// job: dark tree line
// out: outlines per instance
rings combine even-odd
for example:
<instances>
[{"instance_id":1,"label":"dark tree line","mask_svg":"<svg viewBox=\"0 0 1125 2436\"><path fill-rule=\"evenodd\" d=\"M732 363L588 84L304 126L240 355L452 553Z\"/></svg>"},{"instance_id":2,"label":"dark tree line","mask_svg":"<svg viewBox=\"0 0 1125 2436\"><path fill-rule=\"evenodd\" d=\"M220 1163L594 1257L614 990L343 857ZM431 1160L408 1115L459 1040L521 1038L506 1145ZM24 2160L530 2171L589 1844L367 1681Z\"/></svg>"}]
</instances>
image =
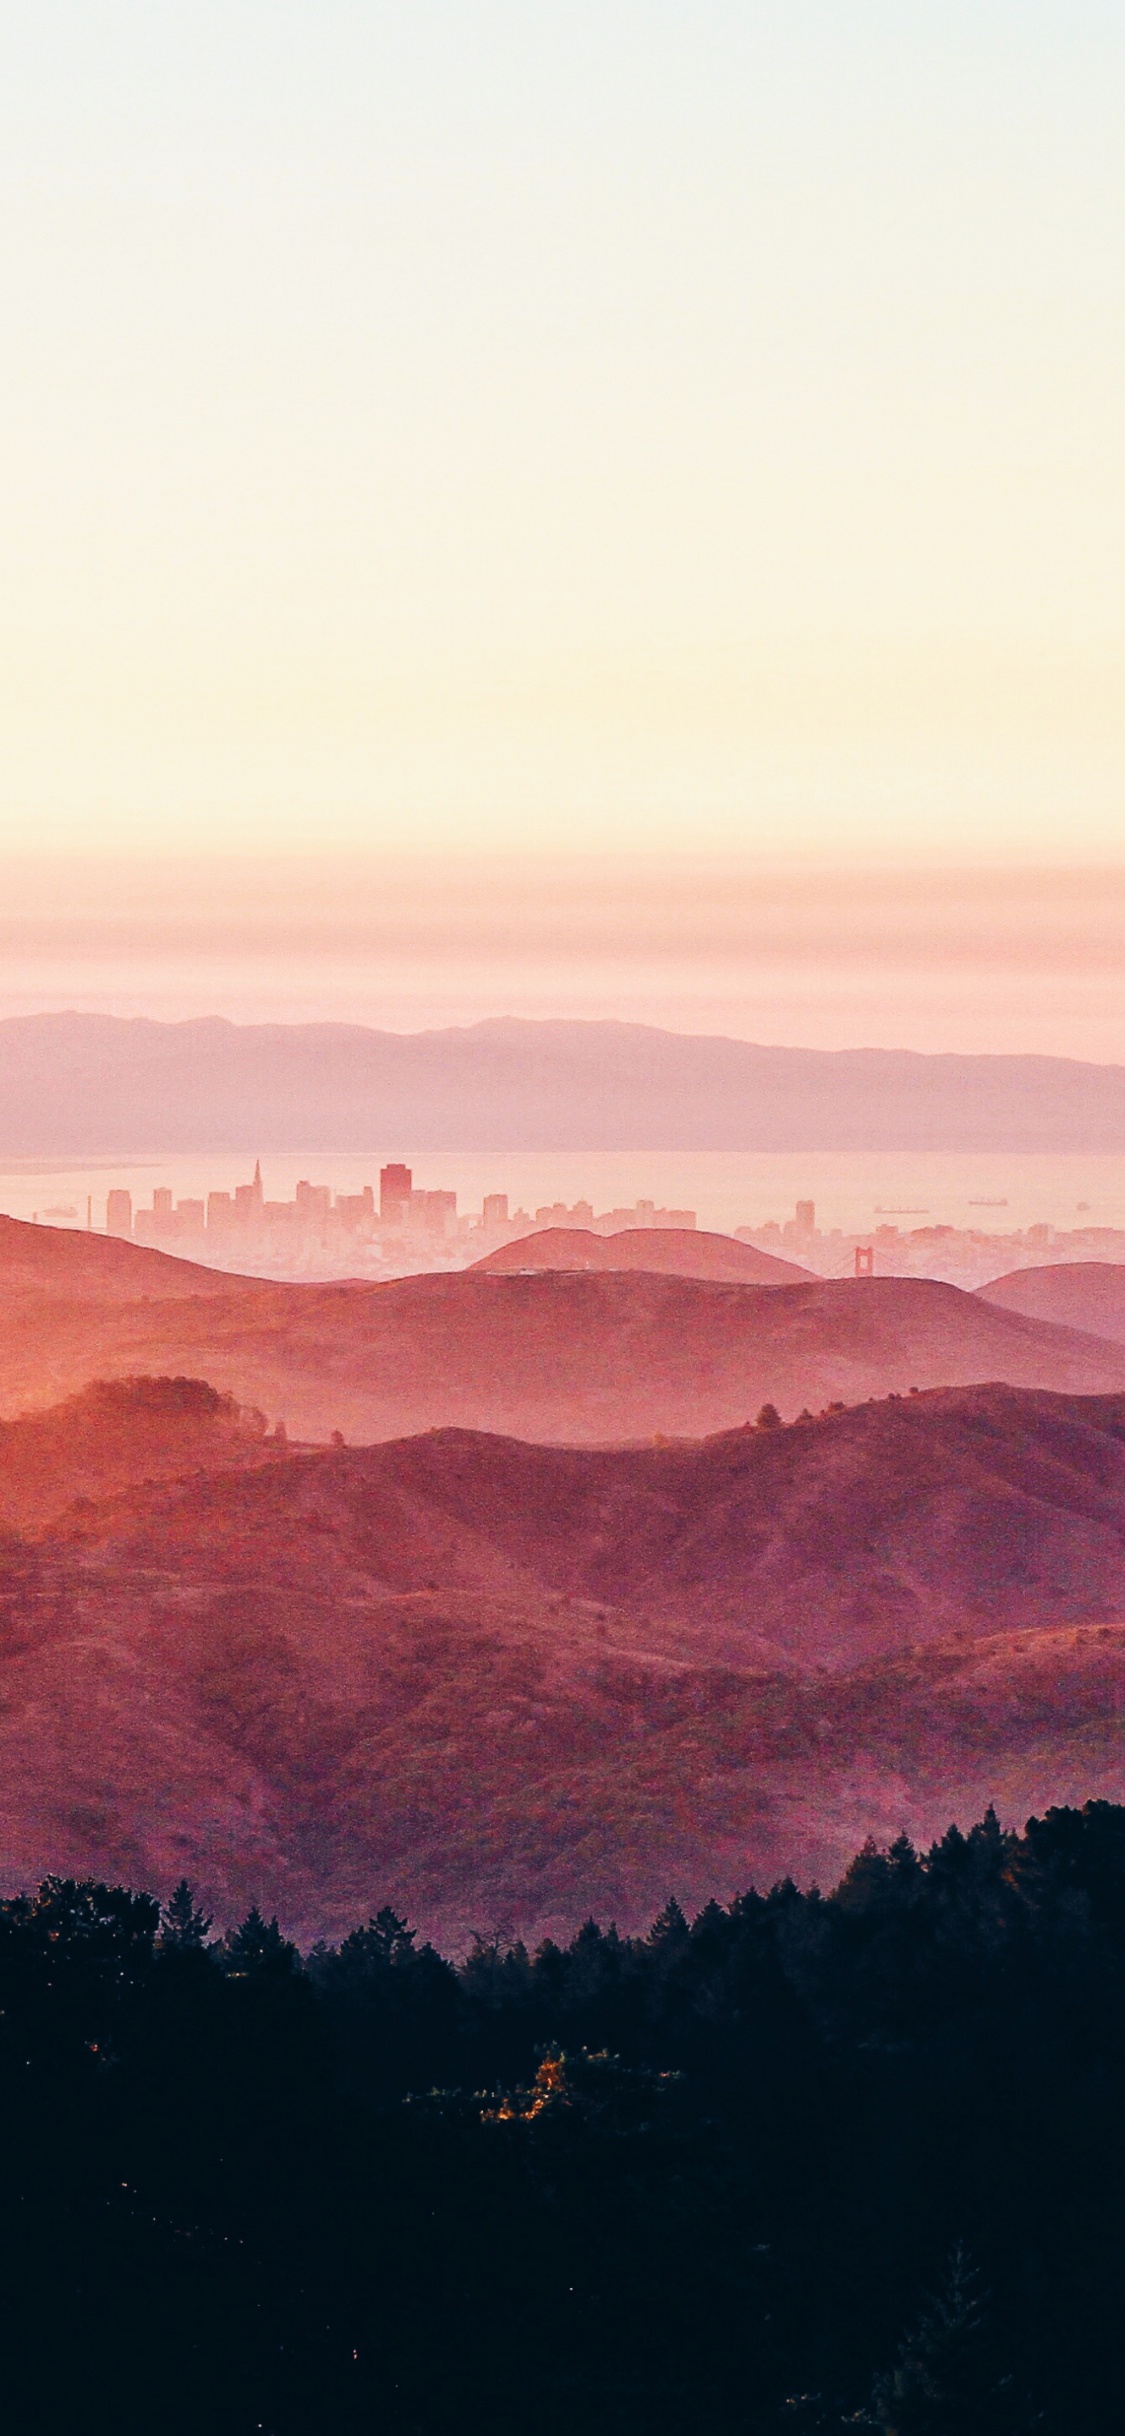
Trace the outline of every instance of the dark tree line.
<instances>
[{"instance_id":1,"label":"dark tree line","mask_svg":"<svg viewBox=\"0 0 1125 2436\"><path fill-rule=\"evenodd\" d=\"M184 1884L168 1900L57 1878L0 1906L0 2237L7 2336L0 2359L0 2428L19 2436L114 2429L116 2436L445 2435L456 2428L566 2436L794 2436L859 2427L901 2436L1101 2436L1120 2420L1125 2375L1125 1809L1094 1802L1003 1833L993 1815L922 1853L865 1848L830 1897L782 1884L686 1919L673 1901L641 1938L588 1922L565 1947L482 1940L454 1967L385 1909L341 1943L302 1955L257 1911L222 1938Z\"/></svg>"}]
</instances>

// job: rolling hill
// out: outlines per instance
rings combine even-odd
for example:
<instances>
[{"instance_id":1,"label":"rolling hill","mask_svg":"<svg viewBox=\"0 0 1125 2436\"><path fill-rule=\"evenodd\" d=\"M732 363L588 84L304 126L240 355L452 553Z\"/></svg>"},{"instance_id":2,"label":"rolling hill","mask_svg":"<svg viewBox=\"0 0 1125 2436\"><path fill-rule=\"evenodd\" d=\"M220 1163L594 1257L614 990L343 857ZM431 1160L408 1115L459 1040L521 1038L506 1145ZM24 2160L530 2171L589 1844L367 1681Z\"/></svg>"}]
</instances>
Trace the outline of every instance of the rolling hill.
<instances>
[{"instance_id":1,"label":"rolling hill","mask_svg":"<svg viewBox=\"0 0 1125 2436\"><path fill-rule=\"evenodd\" d=\"M0 1544L0 1881L9 1886L54 1867L166 1885L185 1869L224 1918L261 1900L306 1936L338 1928L387 1899L451 1943L505 1920L530 1936L571 1925L590 1908L629 1924L648 1918L671 1887L687 1904L787 1870L832 1877L866 1833L930 1835L995 1794L1011 1816L1059 1800L1125 1792L1125 1396L1091 1400L989 1388L891 1400L790 1428L730 1433L693 1446L605 1450L537 1448L455 1431L370 1448L271 1453L261 1468L197 1465L188 1480L137 1483ZM136 1463L145 1462L143 1412L136 1413Z\"/></svg>"},{"instance_id":2,"label":"rolling hill","mask_svg":"<svg viewBox=\"0 0 1125 2436\"><path fill-rule=\"evenodd\" d=\"M448 1429L372 1447L310 1451L235 1471L218 1448L206 1494L196 1478L153 1499L153 1485L69 1526L72 1542L156 1566L167 1559L226 1576L232 1563L258 1586L336 1585L343 1600L355 1576L399 1593L460 1592L579 1602L626 1618L648 1646L728 1663L840 1668L937 1639L1125 1616L1125 1398L1076 1398L990 1387L890 1398L787 1427L757 1427L669 1445L580 1450Z\"/></svg>"},{"instance_id":3,"label":"rolling hill","mask_svg":"<svg viewBox=\"0 0 1125 2436\"><path fill-rule=\"evenodd\" d=\"M548 1228L501 1247L473 1265L476 1272L503 1274L529 1270L624 1271L771 1285L810 1282L815 1274L806 1268L760 1250L733 1237L697 1230L666 1228L626 1229L605 1237L584 1229Z\"/></svg>"},{"instance_id":4,"label":"rolling hill","mask_svg":"<svg viewBox=\"0 0 1125 2436\"><path fill-rule=\"evenodd\" d=\"M0 1214L0 1298L5 1304L13 1295L45 1295L81 1302L164 1300L251 1290L254 1282L98 1232L33 1224Z\"/></svg>"},{"instance_id":5,"label":"rolling hill","mask_svg":"<svg viewBox=\"0 0 1125 2436\"><path fill-rule=\"evenodd\" d=\"M771 1400L787 1419L832 1402L991 1379L1071 1393L1109 1393L1125 1386L1125 1348L1007 1310L946 1284L925 1279L824 1280L770 1287L638 1272L438 1273L384 1284L278 1285L216 1276L125 1244L112 1248L137 1265L137 1296L127 1299L128 1271L117 1267L106 1295L69 1281L70 1246L84 1263L90 1238L57 1235L51 1248L54 1268L41 1285L0 1286L0 1409L10 1414L75 1395L90 1379L144 1373L197 1375L308 1439L325 1439L337 1428L350 1438L373 1441L449 1425L586 1445L662 1434L695 1436L739 1424ZM10 1222L3 1235L40 1238L48 1232Z\"/></svg>"},{"instance_id":6,"label":"rolling hill","mask_svg":"<svg viewBox=\"0 0 1125 2436\"><path fill-rule=\"evenodd\" d=\"M1125 1343L1125 1264L1091 1261L1043 1266L1010 1273L977 1290L980 1298L1001 1309L1094 1334L1112 1342Z\"/></svg>"}]
</instances>

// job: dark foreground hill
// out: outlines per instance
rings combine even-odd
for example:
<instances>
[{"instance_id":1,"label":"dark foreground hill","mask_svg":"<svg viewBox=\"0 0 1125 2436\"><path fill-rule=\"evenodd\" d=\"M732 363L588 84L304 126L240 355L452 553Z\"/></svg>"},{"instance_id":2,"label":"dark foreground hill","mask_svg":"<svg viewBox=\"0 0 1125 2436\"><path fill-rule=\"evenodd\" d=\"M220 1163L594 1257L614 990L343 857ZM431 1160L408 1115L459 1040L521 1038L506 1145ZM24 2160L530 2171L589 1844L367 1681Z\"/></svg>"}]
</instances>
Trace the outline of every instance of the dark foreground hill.
<instances>
[{"instance_id":1,"label":"dark foreground hill","mask_svg":"<svg viewBox=\"0 0 1125 2436\"><path fill-rule=\"evenodd\" d=\"M699 1230L664 1228L627 1229L605 1237L586 1229L548 1228L504 1246L474 1264L476 1272L505 1273L527 1270L627 1271L772 1285L808 1282L815 1274L802 1266L761 1251L730 1236Z\"/></svg>"},{"instance_id":2,"label":"dark foreground hill","mask_svg":"<svg viewBox=\"0 0 1125 2436\"><path fill-rule=\"evenodd\" d=\"M352 1919L378 1893L451 1941L505 1920L529 1934L574 1923L591 1907L633 1926L674 1890L686 1903L791 1869L825 1879L868 1832L930 1834L993 1791L1011 1816L1058 1799L1125 1793L1125 1399L1064 1399L995 1389L921 1397L691 1446L581 1453L447 1433L402 1444L276 1456L262 1470L202 1470L183 1483L137 1487L5 1546L0 1565L0 1883L34 1879L48 1866L163 1884L186 1869L226 1916L258 1899L310 1936Z\"/></svg>"},{"instance_id":3,"label":"dark foreground hill","mask_svg":"<svg viewBox=\"0 0 1125 2436\"><path fill-rule=\"evenodd\" d=\"M1125 1344L1125 1264L1092 1261L1051 1265L1014 1272L1000 1278L978 1290L980 1298L997 1307L1035 1319L1096 1334L1106 1340Z\"/></svg>"},{"instance_id":4,"label":"dark foreground hill","mask_svg":"<svg viewBox=\"0 0 1125 2436\"><path fill-rule=\"evenodd\" d=\"M1125 2079L1125 1810L1096 1800L1005 1828L993 1809L932 1842L859 1849L831 1893L783 1882L707 1902L691 1920L671 1901L634 1937L590 1917L571 1939L531 1951L500 1932L451 1963L384 1904L304 1955L255 1909L221 1934L185 1884L157 1889L55 1878L0 1906L0 2097L5 2123L0 2264L12 2327L4 2374L8 2426L25 2436L256 2436L478 2436L814 2436L1110 2436L1125 2379Z\"/></svg>"},{"instance_id":5,"label":"dark foreground hill","mask_svg":"<svg viewBox=\"0 0 1125 2436\"><path fill-rule=\"evenodd\" d=\"M1125 1387L1125 1347L1009 1312L945 1283L922 1279L825 1280L771 1287L641 1273L435 1274L383 1284L275 1285L222 1277L121 1245L122 1260L138 1262L136 1299L124 1300L120 1272L106 1296L70 1284L71 1247L81 1269L90 1238L60 1237L51 1248L55 1267L44 1283L0 1287L0 1409L11 1414L77 1393L91 1378L145 1373L198 1375L306 1439L326 1439L334 1429L367 1442L449 1425L583 1444L681 1434L695 1436L741 1423L769 1400L788 1418L831 1402L990 1379L1070 1393L1109 1393ZM10 1222L3 1241L41 1237L48 1232Z\"/></svg>"}]
</instances>

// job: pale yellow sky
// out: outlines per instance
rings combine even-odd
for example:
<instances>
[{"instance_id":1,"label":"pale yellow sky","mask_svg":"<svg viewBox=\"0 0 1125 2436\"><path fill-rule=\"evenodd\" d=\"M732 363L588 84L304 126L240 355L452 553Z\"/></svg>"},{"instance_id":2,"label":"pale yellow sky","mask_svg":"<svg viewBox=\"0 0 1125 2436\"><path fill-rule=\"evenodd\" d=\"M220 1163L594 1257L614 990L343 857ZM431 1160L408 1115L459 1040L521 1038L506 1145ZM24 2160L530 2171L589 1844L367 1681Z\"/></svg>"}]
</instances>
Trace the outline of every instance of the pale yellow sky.
<instances>
[{"instance_id":1,"label":"pale yellow sky","mask_svg":"<svg viewBox=\"0 0 1125 2436\"><path fill-rule=\"evenodd\" d=\"M1096 0L853 0L534 0L42 0L0 12L0 314L0 849L145 856L337 848L429 854L558 848L1094 862L1122 851L1125 351L1121 307L1125 16Z\"/></svg>"}]
</instances>

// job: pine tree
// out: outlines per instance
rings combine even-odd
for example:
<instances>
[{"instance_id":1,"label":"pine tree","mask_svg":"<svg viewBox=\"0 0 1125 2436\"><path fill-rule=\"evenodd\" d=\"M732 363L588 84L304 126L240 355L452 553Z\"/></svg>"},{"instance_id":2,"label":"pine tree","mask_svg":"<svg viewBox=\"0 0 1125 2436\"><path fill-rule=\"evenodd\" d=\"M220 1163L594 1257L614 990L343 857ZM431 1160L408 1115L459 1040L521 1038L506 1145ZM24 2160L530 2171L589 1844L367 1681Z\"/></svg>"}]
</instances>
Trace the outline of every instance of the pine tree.
<instances>
[{"instance_id":1,"label":"pine tree","mask_svg":"<svg viewBox=\"0 0 1125 2436\"><path fill-rule=\"evenodd\" d=\"M197 1948L202 1946L212 1925L212 1916L196 1907L192 1888L186 1877L181 1879L161 1911L160 1944L165 1949Z\"/></svg>"},{"instance_id":2,"label":"pine tree","mask_svg":"<svg viewBox=\"0 0 1125 2436\"><path fill-rule=\"evenodd\" d=\"M1012 2378L998 2374L992 2353L987 2294L962 2242L954 2246L941 2284L902 2343L896 2365L876 2376L866 2421L884 2436L1018 2436L1033 2423L1020 2409Z\"/></svg>"},{"instance_id":3,"label":"pine tree","mask_svg":"<svg viewBox=\"0 0 1125 2436\"><path fill-rule=\"evenodd\" d=\"M232 1977L256 1977L266 1972L274 1976L288 1976L297 1970L300 1960L297 1947L284 1938L275 1915L267 1922L255 1904L237 1929L229 1934L225 1942L226 1969Z\"/></svg>"}]
</instances>

